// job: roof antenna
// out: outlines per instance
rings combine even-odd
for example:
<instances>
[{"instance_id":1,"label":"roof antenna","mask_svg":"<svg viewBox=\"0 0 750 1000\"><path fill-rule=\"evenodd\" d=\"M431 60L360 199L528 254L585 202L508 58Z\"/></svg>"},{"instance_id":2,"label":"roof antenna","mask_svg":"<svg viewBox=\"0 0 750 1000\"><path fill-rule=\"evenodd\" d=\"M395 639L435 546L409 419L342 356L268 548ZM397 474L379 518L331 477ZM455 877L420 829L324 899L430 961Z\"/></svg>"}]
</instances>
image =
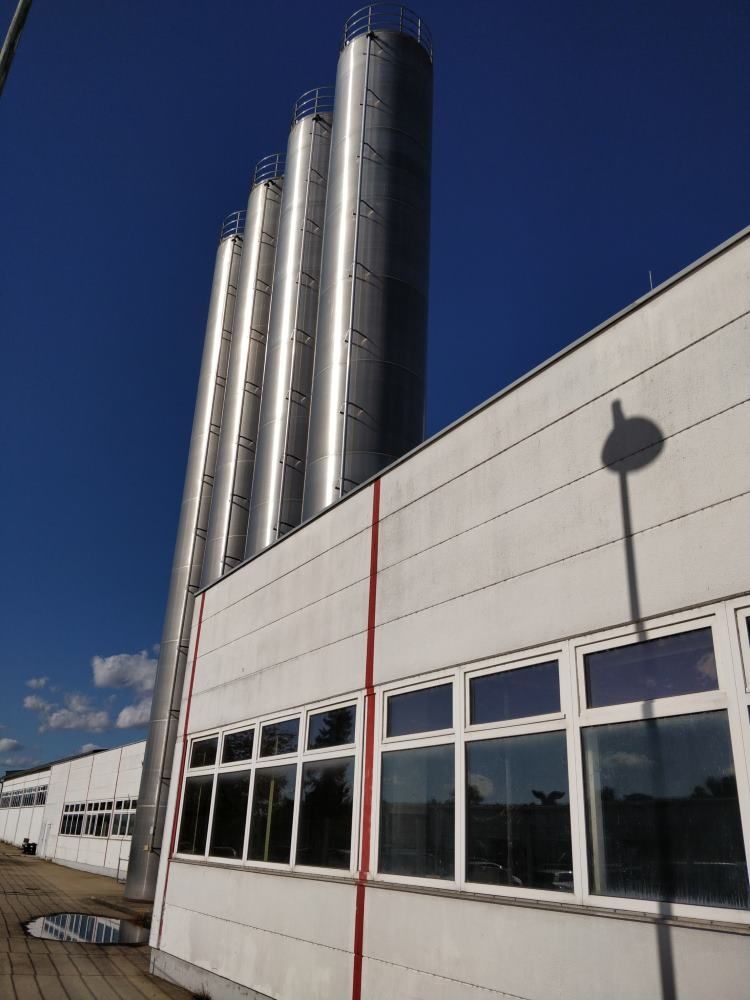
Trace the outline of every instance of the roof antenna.
<instances>
[{"instance_id":1,"label":"roof antenna","mask_svg":"<svg viewBox=\"0 0 750 1000\"><path fill-rule=\"evenodd\" d=\"M650 289L653 290L653 282L652 271L650 268L648 272L649 277Z\"/></svg>"}]
</instances>

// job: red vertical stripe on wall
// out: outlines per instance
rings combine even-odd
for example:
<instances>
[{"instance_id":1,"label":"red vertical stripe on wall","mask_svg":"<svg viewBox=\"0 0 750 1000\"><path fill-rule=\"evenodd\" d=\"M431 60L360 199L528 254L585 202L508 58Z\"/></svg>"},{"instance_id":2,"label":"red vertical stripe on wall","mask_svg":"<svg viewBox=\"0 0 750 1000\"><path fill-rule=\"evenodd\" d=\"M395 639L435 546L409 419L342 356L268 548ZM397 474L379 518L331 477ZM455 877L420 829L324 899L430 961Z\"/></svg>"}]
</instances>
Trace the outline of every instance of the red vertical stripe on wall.
<instances>
[{"instance_id":1,"label":"red vertical stripe on wall","mask_svg":"<svg viewBox=\"0 0 750 1000\"><path fill-rule=\"evenodd\" d=\"M366 882L370 867L370 847L371 835L375 722L374 663L378 555L380 507L380 479L373 484L368 611L365 674L365 702L364 751L362 797L361 860L356 891L353 960L352 1000L361 999Z\"/></svg>"}]
</instances>

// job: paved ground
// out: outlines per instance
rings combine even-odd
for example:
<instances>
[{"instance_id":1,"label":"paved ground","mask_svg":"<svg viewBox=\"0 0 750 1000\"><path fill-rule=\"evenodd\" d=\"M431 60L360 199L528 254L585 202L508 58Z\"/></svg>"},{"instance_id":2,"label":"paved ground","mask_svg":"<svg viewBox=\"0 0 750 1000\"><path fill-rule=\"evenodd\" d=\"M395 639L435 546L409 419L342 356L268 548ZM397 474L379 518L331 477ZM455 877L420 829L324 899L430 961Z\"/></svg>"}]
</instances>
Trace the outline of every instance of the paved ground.
<instances>
[{"instance_id":1,"label":"paved ground","mask_svg":"<svg viewBox=\"0 0 750 1000\"><path fill-rule=\"evenodd\" d=\"M22 855L19 848L0 843L0 1000L190 1000L190 994L148 974L149 947L102 946L33 939L25 935L22 923L37 916L57 912L82 912L114 917L128 916L122 909L134 910L139 908L122 900L122 888L112 879L79 871Z\"/></svg>"}]
</instances>

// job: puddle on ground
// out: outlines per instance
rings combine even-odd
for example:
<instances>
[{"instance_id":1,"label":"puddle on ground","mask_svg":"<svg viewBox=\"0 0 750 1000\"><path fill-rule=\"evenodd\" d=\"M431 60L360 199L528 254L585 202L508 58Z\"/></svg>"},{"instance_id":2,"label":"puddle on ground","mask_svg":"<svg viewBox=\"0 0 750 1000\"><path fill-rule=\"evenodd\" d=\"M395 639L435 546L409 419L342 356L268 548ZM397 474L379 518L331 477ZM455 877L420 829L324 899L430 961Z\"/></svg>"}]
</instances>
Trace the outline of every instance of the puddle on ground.
<instances>
[{"instance_id":1,"label":"puddle on ground","mask_svg":"<svg viewBox=\"0 0 750 1000\"><path fill-rule=\"evenodd\" d=\"M33 937L42 939L103 945L141 945L147 943L149 934L148 929L129 920L81 913L63 912L37 917L23 925L27 934Z\"/></svg>"}]
</instances>

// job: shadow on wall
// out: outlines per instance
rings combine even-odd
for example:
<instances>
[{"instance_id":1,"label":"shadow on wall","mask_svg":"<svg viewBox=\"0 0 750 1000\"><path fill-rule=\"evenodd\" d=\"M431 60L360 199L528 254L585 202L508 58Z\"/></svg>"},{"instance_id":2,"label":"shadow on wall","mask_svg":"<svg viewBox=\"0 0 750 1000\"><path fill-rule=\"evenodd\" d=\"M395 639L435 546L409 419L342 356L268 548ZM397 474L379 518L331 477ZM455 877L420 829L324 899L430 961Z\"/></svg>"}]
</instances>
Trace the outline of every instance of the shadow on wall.
<instances>
[{"instance_id":1,"label":"shadow on wall","mask_svg":"<svg viewBox=\"0 0 750 1000\"><path fill-rule=\"evenodd\" d=\"M618 475L630 612L639 639L646 639L641 613L631 513L628 477L651 464L659 458L665 444L663 432L654 422L643 416L625 417L621 401L615 400L612 405L614 427L606 439L601 455L604 465ZM678 1000L675 978L674 961L670 927L666 921L672 914L671 903L659 902L660 917L656 930L658 958L661 984L661 1000ZM667 866L668 832L660 829L657 833L657 852L661 853L662 868ZM653 759L658 761L660 756L655 746Z\"/></svg>"}]
</instances>

